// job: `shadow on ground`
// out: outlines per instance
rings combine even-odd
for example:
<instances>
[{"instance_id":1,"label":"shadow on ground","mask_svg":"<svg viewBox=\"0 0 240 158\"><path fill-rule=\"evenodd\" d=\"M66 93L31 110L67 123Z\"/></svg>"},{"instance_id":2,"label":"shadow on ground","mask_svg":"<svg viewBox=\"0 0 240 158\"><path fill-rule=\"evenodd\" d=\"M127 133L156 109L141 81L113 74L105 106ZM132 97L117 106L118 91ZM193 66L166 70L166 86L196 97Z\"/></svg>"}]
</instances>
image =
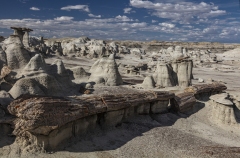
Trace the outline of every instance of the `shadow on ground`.
<instances>
[{"instance_id":1,"label":"shadow on ground","mask_svg":"<svg viewBox=\"0 0 240 158\"><path fill-rule=\"evenodd\" d=\"M140 115L133 117L114 127L106 129L102 129L99 125L96 130L81 137L74 138L63 148L59 151L78 152L85 152L106 151L113 150L117 149L126 144L133 139L143 136L147 132L157 127L166 128L165 131L170 126L172 126L178 119L182 118L186 118L197 112L206 106L201 102L197 102L193 110L185 114L181 113L177 113L171 112L163 114Z\"/></svg>"}]
</instances>

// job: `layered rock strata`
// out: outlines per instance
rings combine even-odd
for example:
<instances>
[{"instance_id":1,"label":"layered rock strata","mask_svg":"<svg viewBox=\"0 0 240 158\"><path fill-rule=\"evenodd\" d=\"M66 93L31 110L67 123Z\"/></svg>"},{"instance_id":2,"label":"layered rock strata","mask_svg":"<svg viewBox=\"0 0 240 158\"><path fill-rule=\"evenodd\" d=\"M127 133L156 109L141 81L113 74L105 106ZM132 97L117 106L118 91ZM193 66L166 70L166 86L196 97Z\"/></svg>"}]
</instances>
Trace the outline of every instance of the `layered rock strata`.
<instances>
[{"instance_id":1,"label":"layered rock strata","mask_svg":"<svg viewBox=\"0 0 240 158\"><path fill-rule=\"evenodd\" d=\"M35 149L39 147L49 150L53 150L58 149L63 142L82 135L97 128L107 128L112 127L129 119L134 116L166 113L173 109L184 113L192 108L196 102L195 95L198 94L211 95L212 92L220 92L226 88L222 85L217 84L213 85L208 85L201 87L196 86L191 92L185 92L181 94L177 94L166 92L152 92L154 91L136 92L127 94L105 95L94 95L86 97L74 97L68 98L58 97L32 96L26 95L19 98L14 101L8 106L8 111L17 118L12 123L14 126L13 134L16 135L16 142L20 145L22 149L27 150Z\"/></svg>"},{"instance_id":2,"label":"layered rock strata","mask_svg":"<svg viewBox=\"0 0 240 158\"><path fill-rule=\"evenodd\" d=\"M162 92L142 92L137 93L113 95L94 96L88 97L79 97L68 99L57 97L24 96L12 102L8 107L9 112L18 118L14 122L15 130L14 128L13 134L17 136L18 139L23 139L29 143L23 145L26 147L30 145L39 145L44 144L45 149L56 149L61 142L65 140L78 135L82 133L83 134L90 129L99 126L103 128L114 126L135 115L154 113L160 113L168 111L167 107L170 100L174 97L174 93ZM27 139L28 136L32 139Z\"/></svg>"},{"instance_id":3,"label":"layered rock strata","mask_svg":"<svg viewBox=\"0 0 240 158\"><path fill-rule=\"evenodd\" d=\"M233 102L228 99L230 99L228 94L227 93L223 93L221 94L217 94L210 97L210 106L212 107L212 111L211 120L216 123L219 124L232 125L236 125L238 124L236 118L234 110L234 106Z\"/></svg>"}]
</instances>

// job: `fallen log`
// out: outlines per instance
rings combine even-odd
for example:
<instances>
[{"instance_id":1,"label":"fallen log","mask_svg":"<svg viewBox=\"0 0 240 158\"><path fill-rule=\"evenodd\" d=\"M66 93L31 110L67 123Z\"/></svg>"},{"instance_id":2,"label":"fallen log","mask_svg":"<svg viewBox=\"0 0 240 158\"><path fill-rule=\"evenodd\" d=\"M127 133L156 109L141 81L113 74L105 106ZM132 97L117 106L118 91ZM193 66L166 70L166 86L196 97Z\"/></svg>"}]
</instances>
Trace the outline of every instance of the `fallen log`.
<instances>
[{"instance_id":1,"label":"fallen log","mask_svg":"<svg viewBox=\"0 0 240 158\"><path fill-rule=\"evenodd\" d=\"M169 100L174 97L174 93L164 92L149 92L141 92L128 94L106 95L98 96L94 95L86 97L65 98L61 97L32 96L23 96L17 99L11 103L8 107L10 114L17 116L15 123L15 128L13 134L18 135L26 131L36 134L48 135L51 131L60 127L70 122L95 114L118 110L125 109L132 106L137 106L141 104L154 102L161 100Z\"/></svg>"},{"instance_id":2,"label":"fallen log","mask_svg":"<svg viewBox=\"0 0 240 158\"><path fill-rule=\"evenodd\" d=\"M172 107L175 111L182 112L186 112L192 109L196 102L196 99L193 93L189 92L185 92L183 93L177 94L172 101Z\"/></svg>"},{"instance_id":3,"label":"fallen log","mask_svg":"<svg viewBox=\"0 0 240 158\"><path fill-rule=\"evenodd\" d=\"M194 86L187 87L184 91L186 92L190 92L195 94L206 93L221 92L227 89L227 87L223 84L216 82L215 82L211 84L210 84L192 85Z\"/></svg>"}]
</instances>

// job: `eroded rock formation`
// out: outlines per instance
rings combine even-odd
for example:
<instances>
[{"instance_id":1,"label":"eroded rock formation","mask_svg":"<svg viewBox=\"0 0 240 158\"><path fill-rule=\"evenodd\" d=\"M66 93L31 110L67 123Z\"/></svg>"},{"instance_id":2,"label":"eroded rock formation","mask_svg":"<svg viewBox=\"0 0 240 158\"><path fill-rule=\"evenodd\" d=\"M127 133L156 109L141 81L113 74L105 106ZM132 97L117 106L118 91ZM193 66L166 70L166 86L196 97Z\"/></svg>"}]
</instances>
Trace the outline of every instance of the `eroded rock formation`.
<instances>
[{"instance_id":1,"label":"eroded rock formation","mask_svg":"<svg viewBox=\"0 0 240 158\"><path fill-rule=\"evenodd\" d=\"M12 69L18 69L22 68L29 62L30 58L30 56L28 50L25 49L19 36L17 35L11 35L9 38L4 41L4 47L7 49L5 49L7 65L8 66ZM4 55L1 56L4 58ZM3 58L2 60L4 60Z\"/></svg>"},{"instance_id":2,"label":"eroded rock formation","mask_svg":"<svg viewBox=\"0 0 240 158\"><path fill-rule=\"evenodd\" d=\"M19 37L21 41L22 41L24 46L27 47L31 46L28 44L30 44L29 41L29 32L33 31L32 29L28 28L14 27L12 27L10 28L14 30L14 35L20 36Z\"/></svg>"},{"instance_id":3,"label":"eroded rock formation","mask_svg":"<svg viewBox=\"0 0 240 158\"><path fill-rule=\"evenodd\" d=\"M94 63L90 70L91 76L90 75L89 81L94 82L97 84L101 84L109 86L117 86L123 84L123 81L121 76L118 70L118 67L115 61L115 59L114 54L113 54L108 57L110 58L104 58L100 59Z\"/></svg>"},{"instance_id":4,"label":"eroded rock formation","mask_svg":"<svg viewBox=\"0 0 240 158\"><path fill-rule=\"evenodd\" d=\"M154 81L158 87L171 87L175 86L186 87L190 86L192 84L191 80L193 79L192 71L193 67L193 63L192 60L177 60L175 61L170 63L160 62L157 65L157 67L153 75L152 76L154 80Z\"/></svg>"},{"instance_id":5,"label":"eroded rock formation","mask_svg":"<svg viewBox=\"0 0 240 158\"><path fill-rule=\"evenodd\" d=\"M227 93L223 93L221 94L217 94L210 97L211 101L210 102L210 106L212 106L212 113L211 120L216 123L221 125L222 124L231 125L235 125L239 124L237 123L235 114L234 110L234 106L233 102L228 99L230 99L228 94Z\"/></svg>"},{"instance_id":6,"label":"eroded rock formation","mask_svg":"<svg viewBox=\"0 0 240 158\"><path fill-rule=\"evenodd\" d=\"M64 90L66 92L72 85L72 83L67 71L64 66L61 60L57 60L49 67L47 67L46 63L41 55L38 54L31 58L31 59L27 65L26 65L21 74L21 76L25 76L24 77L18 80L13 86L9 92L12 96L14 98L16 98L24 94L44 95L51 96L60 96L64 94Z\"/></svg>"},{"instance_id":7,"label":"eroded rock formation","mask_svg":"<svg viewBox=\"0 0 240 158\"><path fill-rule=\"evenodd\" d=\"M35 96L23 96L12 102L8 107L9 112L13 115L17 117L14 123L14 129L13 134L17 136L18 143L21 147L21 150L33 150L39 148L43 148L49 150L57 149L62 142L68 140L72 137L76 137L82 135L98 126L104 128L114 126L122 122L126 121L132 117L144 114L156 114L169 112L169 108L175 109L179 112L185 112L192 108L196 102L195 95L200 94L210 96L212 92L218 91L220 92L224 89L222 85L218 84L210 85L203 87L195 87L195 91L188 92L176 95L176 97L173 93L165 92L158 92L150 91L108 95L95 95L87 97L72 97L68 99L61 97Z\"/></svg>"}]
</instances>

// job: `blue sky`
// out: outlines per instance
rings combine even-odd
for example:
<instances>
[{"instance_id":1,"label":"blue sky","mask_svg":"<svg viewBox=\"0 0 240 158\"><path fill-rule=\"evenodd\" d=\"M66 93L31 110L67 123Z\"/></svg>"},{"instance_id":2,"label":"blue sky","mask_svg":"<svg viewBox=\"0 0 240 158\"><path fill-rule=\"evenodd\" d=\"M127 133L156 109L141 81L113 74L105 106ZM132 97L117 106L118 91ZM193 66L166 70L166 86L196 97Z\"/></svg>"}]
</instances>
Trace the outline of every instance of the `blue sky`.
<instances>
[{"instance_id":1,"label":"blue sky","mask_svg":"<svg viewBox=\"0 0 240 158\"><path fill-rule=\"evenodd\" d=\"M150 0L64 0L2 0L0 12L0 35L5 36L9 36L13 31L9 29L11 26L28 27L34 30L30 35L37 36L44 36L45 38L60 37L74 37L87 36L91 38L104 39L135 40L144 41L149 40L172 41L206 41L215 42L236 43L240 43L240 13L239 0Z\"/></svg>"}]
</instances>

